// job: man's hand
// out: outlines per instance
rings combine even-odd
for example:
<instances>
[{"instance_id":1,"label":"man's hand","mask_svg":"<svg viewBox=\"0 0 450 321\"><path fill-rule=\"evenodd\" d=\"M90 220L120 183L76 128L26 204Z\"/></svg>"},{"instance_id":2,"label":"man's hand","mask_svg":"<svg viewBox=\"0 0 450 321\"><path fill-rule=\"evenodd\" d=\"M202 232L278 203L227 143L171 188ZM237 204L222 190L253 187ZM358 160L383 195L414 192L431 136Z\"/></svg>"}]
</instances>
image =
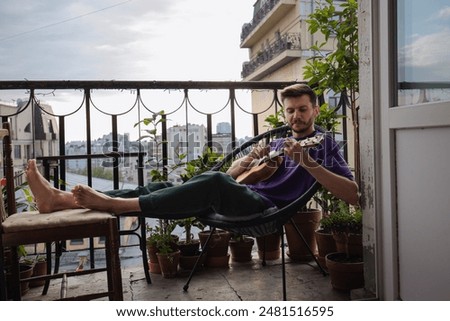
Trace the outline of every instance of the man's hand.
<instances>
[{"instance_id":1,"label":"man's hand","mask_svg":"<svg viewBox=\"0 0 450 321\"><path fill-rule=\"evenodd\" d=\"M315 166L318 164L309 156L308 149L310 147L303 147L299 142L294 139L288 138L286 138L284 144L284 151L285 155L289 156L290 158L298 164L304 167Z\"/></svg>"},{"instance_id":2,"label":"man's hand","mask_svg":"<svg viewBox=\"0 0 450 321\"><path fill-rule=\"evenodd\" d=\"M269 154L270 150L270 146L269 145L265 146L257 145L252 150L247 156L252 158L255 159L259 159Z\"/></svg>"},{"instance_id":3,"label":"man's hand","mask_svg":"<svg viewBox=\"0 0 450 321\"><path fill-rule=\"evenodd\" d=\"M270 150L270 146L262 146L258 145L253 148L251 152L245 156L234 161L230 168L228 169L227 173L235 179L251 167L252 163L254 159L259 159L263 157L268 154Z\"/></svg>"}]
</instances>

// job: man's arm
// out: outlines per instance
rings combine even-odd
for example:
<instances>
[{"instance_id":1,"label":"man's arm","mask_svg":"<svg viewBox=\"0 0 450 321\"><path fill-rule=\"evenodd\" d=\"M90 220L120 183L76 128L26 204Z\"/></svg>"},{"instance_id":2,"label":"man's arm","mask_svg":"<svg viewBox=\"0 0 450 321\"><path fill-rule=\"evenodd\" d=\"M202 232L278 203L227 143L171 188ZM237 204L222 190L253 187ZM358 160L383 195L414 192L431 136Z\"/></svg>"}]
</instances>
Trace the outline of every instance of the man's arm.
<instances>
[{"instance_id":1,"label":"man's arm","mask_svg":"<svg viewBox=\"0 0 450 321\"><path fill-rule=\"evenodd\" d=\"M341 176L332 172L326 168L320 165L308 155L304 157L309 159L303 162L302 166L326 189L335 196L340 199L352 205L357 205L359 202L359 198L358 187L355 181L350 180L346 177Z\"/></svg>"},{"instance_id":2,"label":"man's arm","mask_svg":"<svg viewBox=\"0 0 450 321\"><path fill-rule=\"evenodd\" d=\"M345 177L339 175L332 172L315 161L308 153L308 148L302 148L298 142L290 141L285 144L285 154L286 154L297 163L304 168L326 189L336 197L350 204L355 205L359 204L359 198L358 185L353 181Z\"/></svg>"}]
</instances>

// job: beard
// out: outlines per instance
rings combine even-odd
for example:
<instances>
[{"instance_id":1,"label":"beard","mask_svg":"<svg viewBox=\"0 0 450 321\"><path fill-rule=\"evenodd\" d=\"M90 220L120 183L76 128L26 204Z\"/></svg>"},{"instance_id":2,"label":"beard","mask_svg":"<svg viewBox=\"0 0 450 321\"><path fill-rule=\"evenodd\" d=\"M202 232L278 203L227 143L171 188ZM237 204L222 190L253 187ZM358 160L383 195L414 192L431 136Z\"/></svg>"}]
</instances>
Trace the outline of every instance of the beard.
<instances>
[{"instance_id":1,"label":"beard","mask_svg":"<svg viewBox=\"0 0 450 321\"><path fill-rule=\"evenodd\" d=\"M306 122L300 121L296 121L292 123L290 123L290 127L293 132L298 135L303 136L309 135L314 129L314 121L315 120L311 119L310 120Z\"/></svg>"}]
</instances>

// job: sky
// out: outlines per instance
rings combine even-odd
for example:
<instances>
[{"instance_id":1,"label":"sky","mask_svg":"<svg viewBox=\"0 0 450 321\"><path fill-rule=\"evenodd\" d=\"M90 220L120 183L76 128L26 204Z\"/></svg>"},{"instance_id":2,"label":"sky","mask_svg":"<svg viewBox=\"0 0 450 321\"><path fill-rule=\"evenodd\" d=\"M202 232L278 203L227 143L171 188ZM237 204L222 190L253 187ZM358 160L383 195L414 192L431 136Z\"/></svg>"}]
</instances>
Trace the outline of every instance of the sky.
<instances>
[{"instance_id":1,"label":"sky","mask_svg":"<svg viewBox=\"0 0 450 321\"><path fill-rule=\"evenodd\" d=\"M12 1L0 0L0 80L39 80L43 79L64 80L68 79L97 80L109 79L133 80L240 80L241 63L248 59L248 50L239 48L241 27L252 18L254 0L229 0L225 1L209 0L84 0L71 1L51 0L18 0Z\"/></svg>"},{"instance_id":2,"label":"sky","mask_svg":"<svg viewBox=\"0 0 450 321\"><path fill-rule=\"evenodd\" d=\"M248 60L248 49L240 49L240 36L242 25L252 20L254 0L113 0L82 0L72 1L50 0L18 0L12 1L0 0L0 80L110 80L237 81L241 80L242 63ZM58 92L54 95L46 96L40 99L51 104L57 114L67 110L73 110L79 106L81 97L79 93ZM133 103L134 96L108 98L93 94L93 98L98 105L108 105L112 101L124 101L125 106ZM165 105L154 110L167 109L167 105L178 106L182 96L165 98ZM67 140L77 140L80 130L69 127L66 133ZM111 130L97 125L92 137L97 138ZM17 98L0 93L0 99L6 101ZM203 98L205 105L216 97ZM247 128L239 134L241 138L247 134ZM134 124L136 119L127 122Z\"/></svg>"},{"instance_id":3,"label":"sky","mask_svg":"<svg viewBox=\"0 0 450 321\"><path fill-rule=\"evenodd\" d=\"M430 0L426 1L418 0L402 0L400 12L404 12L399 18L399 52L400 70L405 71L399 73L400 81L404 80L413 82L430 81L441 81L448 82L450 79L450 66L449 62L450 42L450 1L446 0Z\"/></svg>"}]
</instances>

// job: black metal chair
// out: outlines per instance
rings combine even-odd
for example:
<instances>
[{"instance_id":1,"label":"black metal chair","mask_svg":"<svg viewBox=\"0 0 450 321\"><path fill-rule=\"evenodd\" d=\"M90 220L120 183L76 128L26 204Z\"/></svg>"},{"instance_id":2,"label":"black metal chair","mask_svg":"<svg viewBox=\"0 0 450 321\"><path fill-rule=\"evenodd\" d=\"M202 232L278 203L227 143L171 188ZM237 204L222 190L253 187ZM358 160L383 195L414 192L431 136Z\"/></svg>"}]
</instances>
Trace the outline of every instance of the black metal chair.
<instances>
[{"instance_id":1,"label":"black metal chair","mask_svg":"<svg viewBox=\"0 0 450 321\"><path fill-rule=\"evenodd\" d=\"M282 268L282 279L283 297L286 301L286 286L284 242L284 224L290 220L307 248L314 259L323 275L327 275L327 273L318 260L292 218L293 215L301 208L307 204L320 187L319 182L314 182L304 194L288 205L282 208L270 208L261 213L250 213L246 216L232 217L211 211L207 213L202 213L198 215L199 219L202 223L211 227L211 232L203 247L202 253L190 274L186 284L184 286L184 291L188 290L190 281L195 273L199 263L208 250L208 245L212 235L218 229L223 229L238 234L256 237L263 236L275 233L279 233L282 240L281 250ZM282 127L276 128L254 137L235 149L230 153L224 157L222 161L212 168L213 171L220 171L225 166L234 160L249 153L252 147L262 141L268 142L274 137L283 137L289 129L288 125ZM318 126L317 130L321 130Z\"/></svg>"}]
</instances>

